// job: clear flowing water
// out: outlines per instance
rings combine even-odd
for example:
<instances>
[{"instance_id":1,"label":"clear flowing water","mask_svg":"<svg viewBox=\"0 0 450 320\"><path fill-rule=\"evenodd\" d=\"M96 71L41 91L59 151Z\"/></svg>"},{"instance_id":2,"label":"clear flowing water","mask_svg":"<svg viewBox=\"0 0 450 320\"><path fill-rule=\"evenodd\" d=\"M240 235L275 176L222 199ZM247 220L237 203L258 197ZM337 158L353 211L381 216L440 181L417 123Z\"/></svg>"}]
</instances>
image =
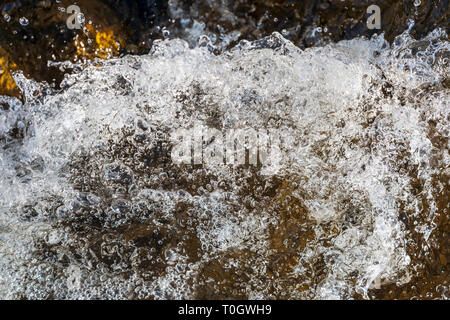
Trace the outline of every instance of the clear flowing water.
<instances>
[{"instance_id":1,"label":"clear flowing water","mask_svg":"<svg viewBox=\"0 0 450 320\"><path fill-rule=\"evenodd\" d=\"M253 42L244 41L220 54L214 54L209 39L203 36L195 47L180 39L156 41L149 55L119 57L86 65L64 78L59 91L16 73L15 79L25 99L0 97L0 298L48 299L90 298L147 299L196 298L325 299L373 298L405 287L404 296L448 298L447 231L449 158L448 148L449 112L448 68L449 44L446 33L438 28L419 41L412 39L407 31L390 44L381 37L350 40L302 50L278 33ZM175 164L170 155L174 144L170 133L183 129L195 130L198 123L225 132L238 128L270 129L281 133L279 168L275 171L260 166L201 165ZM432 273L431 287L422 286L417 279ZM427 261L441 261L431 271Z\"/></svg>"}]
</instances>

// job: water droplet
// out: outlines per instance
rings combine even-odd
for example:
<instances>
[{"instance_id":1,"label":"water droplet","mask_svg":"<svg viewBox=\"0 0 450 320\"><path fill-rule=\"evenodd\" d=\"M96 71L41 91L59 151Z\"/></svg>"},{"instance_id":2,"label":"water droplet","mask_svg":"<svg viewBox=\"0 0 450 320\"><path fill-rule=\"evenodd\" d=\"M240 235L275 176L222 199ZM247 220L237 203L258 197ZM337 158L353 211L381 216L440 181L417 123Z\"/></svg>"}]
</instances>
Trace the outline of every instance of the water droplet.
<instances>
[{"instance_id":1,"label":"water droplet","mask_svg":"<svg viewBox=\"0 0 450 320\"><path fill-rule=\"evenodd\" d=\"M164 27L162 30L162 33L164 37L169 37L170 35L170 31L168 30Z\"/></svg>"},{"instance_id":2,"label":"water droplet","mask_svg":"<svg viewBox=\"0 0 450 320\"><path fill-rule=\"evenodd\" d=\"M418 7L419 6L421 5L421 0L415 0L414 2L414 6Z\"/></svg>"},{"instance_id":3,"label":"water droplet","mask_svg":"<svg viewBox=\"0 0 450 320\"><path fill-rule=\"evenodd\" d=\"M83 14L81 13L80 12L77 16L77 21L81 24L83 24L85 22L85 18Z\"/></svg>"},{"instance_id":4,"label":"water droplet","mask_svg":"<svg viewBox=\"0 0 450 320\"><path fill-rule=\"evenodd\" d=\"M27 26L29 24L29 20L25 17L21 17L19 20L20 24L23 26Z\"/></svg>"}]
</instances>

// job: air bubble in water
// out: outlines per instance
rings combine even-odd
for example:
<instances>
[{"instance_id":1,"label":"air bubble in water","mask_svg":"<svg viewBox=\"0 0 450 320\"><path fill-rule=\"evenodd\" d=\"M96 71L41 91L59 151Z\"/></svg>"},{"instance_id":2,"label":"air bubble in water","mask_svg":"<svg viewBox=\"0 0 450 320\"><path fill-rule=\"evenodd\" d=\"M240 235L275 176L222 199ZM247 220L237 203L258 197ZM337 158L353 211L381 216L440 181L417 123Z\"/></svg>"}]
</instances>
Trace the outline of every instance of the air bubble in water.
<instances>
[{"instance_id":1,"label":"air bubble in water","mask_svg":"<svg viewBox=\"0 0 450 320\"><path fill-rule=\"evenodd\" d=\"M170 32L165 26L162 30L162 33L165 38L169 37L170 36Z\"/></svg>"},{"instance_id":2,"label":"air bubble in water","mask_svg":"<svg viewBox=\"0 0 450 320\"><path fill-rule=\"evenodd\" d=\"M23 26L28 26L29 22L29 21L26 17L22 17L19 19L19 23Z\"/></svg>"}]
</instances>

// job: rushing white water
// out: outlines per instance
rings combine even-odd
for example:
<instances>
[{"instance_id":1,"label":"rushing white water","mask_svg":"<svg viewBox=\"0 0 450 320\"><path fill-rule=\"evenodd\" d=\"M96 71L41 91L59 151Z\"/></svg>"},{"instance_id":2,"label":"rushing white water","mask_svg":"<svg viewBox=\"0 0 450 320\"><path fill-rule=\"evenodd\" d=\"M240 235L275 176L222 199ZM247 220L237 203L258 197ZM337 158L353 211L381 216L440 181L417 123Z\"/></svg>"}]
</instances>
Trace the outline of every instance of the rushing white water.
<instances>
[{"instance_id":1,"label":"rushing white water","mask_svg":"<svg viewBox=\"0 0 450 320\"><path fill-rule=\"evenodd\" d=\"M272 298L351 298L357 293L368 299L368 290L389 283L406 284L417 270L406 250L408 235L399 215L406 210L421 219L416 228L426 244L437 212L436 191L431 187L434 174L448 175L448 144L438 149L430 140L429 122L433 120L435 133L448 138L449 118L449 91L442 83L448 76L448 41L444 32L438 29L421 41L412 40L406 32L391 47L383 38L359 39L302 51L278 34L255 42L242 42L235 48L218 56L211 53L206 37L193 49L181 40L159 41L149 55L121 57L90 66L66 78L58 93L17 73L16 80L27 98L24 104L12 98L0 98L4 109L0 114L0 296L4 298L188 298L201 297L200 290L225 297ZM170 157L170 131L193 127L197 122L224 131L235 128L269 128L283 132L281 169L269 176L254 168L219 165L210 168L172 165ZM425 211L411 185L411 167L416 169L429 205Z\"/></svg>"}]
</instances>

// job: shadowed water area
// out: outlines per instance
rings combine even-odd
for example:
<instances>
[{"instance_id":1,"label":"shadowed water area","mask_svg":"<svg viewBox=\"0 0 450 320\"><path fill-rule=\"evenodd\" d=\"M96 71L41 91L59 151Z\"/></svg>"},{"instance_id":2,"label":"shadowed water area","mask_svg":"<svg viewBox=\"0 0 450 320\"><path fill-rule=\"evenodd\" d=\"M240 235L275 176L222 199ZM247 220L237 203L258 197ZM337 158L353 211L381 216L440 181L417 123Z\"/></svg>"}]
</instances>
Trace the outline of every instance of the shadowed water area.
<instances>
[{"instance_id":1,"label":"shadowed water area","mask_svg":"<svg viewBox=\"0 0 450 320\"><path fill-rule=\"evenodd\" d=\"M0 297L19 299L180 299L449 299L449 263L449 78L449 1L183 1L45 0L0 1ZM270 129L282 133L279 168L274 171L260 161L254 166L249 163L250 154L246 146L246 164L211 166L173 163L174 130L196 130L199 123L224 133L237 128ZM374 3L381 8L381 29L367 29L368 7ZM67 8L74 4L80 8L79 29L69 29ZM202 141L205 149L214 141Z\"/></svg>"}]
</instances>

